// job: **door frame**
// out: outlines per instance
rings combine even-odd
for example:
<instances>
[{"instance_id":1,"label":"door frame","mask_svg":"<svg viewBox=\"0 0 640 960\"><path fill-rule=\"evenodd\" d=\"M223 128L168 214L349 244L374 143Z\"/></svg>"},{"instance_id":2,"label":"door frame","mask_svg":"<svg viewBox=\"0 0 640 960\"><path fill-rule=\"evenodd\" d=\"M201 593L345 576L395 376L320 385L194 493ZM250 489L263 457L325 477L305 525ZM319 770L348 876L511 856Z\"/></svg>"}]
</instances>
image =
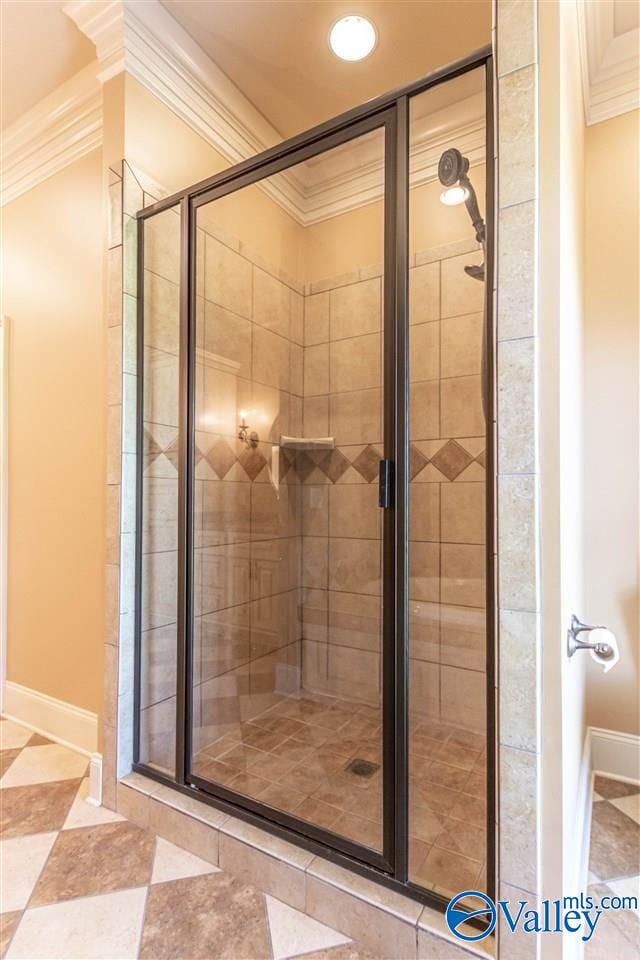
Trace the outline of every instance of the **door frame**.
<instances>
[{"instance_id":1,"label":"door frame","mask_svg":"<svg viewBox=\"0 0 640 960\"><path fill-rule=\"evenodd\" d=\"M494 255L494 118L492 49L489 45L400 89L389 92L217 174L138 211L138 290L144 291L144 223L149 218L179 205L181 218L179 478L178 657L175 779L139 761L140 725L141 623L142 554L141 541L143 450L143 296L138 299L138 384L134 694L134 770L223 810L420 901L443 910L449 899L433 891L429 891L408 880L408 534L409 446L406 428L409 386L406 368L408 323L409 105L412 97L473 70L485 68L487 220L485 303L486 314L487 382L486 536L487 724L487 891L493 898L496 884L496 723L495 458L495 406L493 289ZM394 471L392 507L384 512L383 594L394 601L384 605L383 628L384 768L385 772L383 856L362 856L372 851L263 804L188 775L187 757L190 753L191 623L191 572L194 411L195 244L197 207L279 172L296 163L379 127L385 128L385 227L384 376L385 458L390 460Z\"/></svg>"}]
</instances>

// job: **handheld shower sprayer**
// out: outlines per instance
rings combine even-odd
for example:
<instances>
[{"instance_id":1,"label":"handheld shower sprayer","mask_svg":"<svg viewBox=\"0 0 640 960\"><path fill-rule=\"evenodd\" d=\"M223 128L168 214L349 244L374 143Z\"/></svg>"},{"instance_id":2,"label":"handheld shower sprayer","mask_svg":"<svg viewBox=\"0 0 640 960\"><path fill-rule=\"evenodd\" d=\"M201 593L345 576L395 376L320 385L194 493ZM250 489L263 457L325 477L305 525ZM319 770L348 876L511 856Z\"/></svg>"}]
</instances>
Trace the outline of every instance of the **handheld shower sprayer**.
<instances>
[{"instance_id":1,"label":"handheld shower sprayer","mask_svg":"<svg viewBox=\"0 0 640 960\"><path fill-rule=\"evenodd\" d=\"M455 148L450 148L441 155L438 167L438 177L443 186L450 188L457 185L464 190L466 196L464 201L475 231L476 240L484 246L486 239L486 230L485 223L480 213L476 193L468 176L469 164L468 158L462 156L461 152ZM465 266L465 270L471 277L484 281L484 265Z\"/></svg>"}]
</instances>

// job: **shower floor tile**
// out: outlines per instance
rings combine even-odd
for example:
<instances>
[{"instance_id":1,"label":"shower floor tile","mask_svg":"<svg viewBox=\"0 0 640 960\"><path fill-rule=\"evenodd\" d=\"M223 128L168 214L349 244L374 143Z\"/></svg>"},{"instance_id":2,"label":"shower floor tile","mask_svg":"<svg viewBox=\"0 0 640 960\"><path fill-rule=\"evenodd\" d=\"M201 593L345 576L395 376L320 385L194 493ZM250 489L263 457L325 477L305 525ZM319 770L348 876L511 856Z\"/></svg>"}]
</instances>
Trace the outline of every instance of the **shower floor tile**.
<instances>
[{"instance_id":1,"label":"shower floor tile","mask_svg":"<svg viewBox=\"0 0 640 960\"><path fill-rule=\"evenodd\" d=\"M223 785L379 852L382 848L382 715L378 708L322 696L292 695L203 747L193 758L192 770L197 776ZM482 734L436 721L417 721L411 724L410 751L410 877L421 885L446 895L457 893L463 884L484 883L486 848L486 756ZM359 776L348 768L356 758L377 766L371 776Z\"/></svg>"}]
</instances>

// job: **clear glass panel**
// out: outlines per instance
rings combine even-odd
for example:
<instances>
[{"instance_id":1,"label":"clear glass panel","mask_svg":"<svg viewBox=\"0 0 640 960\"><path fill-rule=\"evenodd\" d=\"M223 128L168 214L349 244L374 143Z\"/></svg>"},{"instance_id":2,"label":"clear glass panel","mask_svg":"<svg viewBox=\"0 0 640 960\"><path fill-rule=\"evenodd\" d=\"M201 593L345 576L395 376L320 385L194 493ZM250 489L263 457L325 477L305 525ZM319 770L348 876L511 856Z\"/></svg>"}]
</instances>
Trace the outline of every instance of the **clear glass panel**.
<instances>
[{"instance_id":1,"label":"clear glass panel","mask_svg":"<svg viewBox=\"0 0 640 960\"><path fill-rule=\"evenodd\" d=\"M446 895L485 885L486 837L486 741L485 480L484 457L487 431L483 406L484 253L467 206L446 204L460 194L441 195L450 187L476 192L480 211L485 215L485 138L484 71L478 70L414 98L411 103L410 214L410 483L409 512L410 550L410 851L410 880ZM443 184L432 172L441 152L457 149L442 161ZM427 156L426 146L438 132L439 154Z\"/></svg>"},{"instance_id":2,"label":"clear glass panel","mask_svg":"<svg viewBox=\"0 0 640 960\"><path fill-rule=\"evenodd\" d=\"M180 231L179 208L172 208L145 221L144 234L143 471L142 500L142 541L140 713L140 761L173 773L175 765L177 604L178 439Z\"/></svg>"},{"instance_id":3,"label":"clear glass panel","mask_svg":"<svg viewBox=\"0 0 640 960\"><path fill-rule=\"evenodd\" d=\"M274 177L199 208L197 217L196 426L194 574L193 773L380 851L382 842L381 612L381 513L377 501L378 462L382 454L382 368L381 364L384 159L384 132L377 130ZM355 170L367 169L367 183L353 188ZM337 182L333 193L323 188L331 177ZM364 207L354 195L367 188Z\"/></svg>"}]
</instances>

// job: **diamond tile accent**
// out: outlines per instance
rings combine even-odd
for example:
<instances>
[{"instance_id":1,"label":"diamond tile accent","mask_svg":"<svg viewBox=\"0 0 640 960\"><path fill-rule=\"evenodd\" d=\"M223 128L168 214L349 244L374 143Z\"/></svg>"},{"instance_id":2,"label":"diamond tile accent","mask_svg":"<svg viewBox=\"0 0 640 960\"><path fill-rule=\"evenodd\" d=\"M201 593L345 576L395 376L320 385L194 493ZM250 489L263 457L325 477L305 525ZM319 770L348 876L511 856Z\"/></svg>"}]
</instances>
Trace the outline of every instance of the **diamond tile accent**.
<instances>
[{"instance_id":1,"label":"diamond tile accent","mask_svg":"<svg viewBox=\"0 0 640 960\"><path fill-rule=\"evenodd\" d=\"M179 459L179 438L177 435L164 452L165 455L177 472L178 471Z\"/></svg>"},{"instance_id":2,"label":"diamond tile accent","mask_svg":"<svg viewBox=\"0 0 640 960\"><path fill-rule=\"evenodd\" d=\"M246 448L237 459L249 477L253 482L259 474L264 468L267 462L264 456L257 450L253 448Z\"/></svg>"},{"instance_id":3,"label":"diamond tile accent","mask_svg":"<svg viewBox=\"0 0 640 960\"><path fill-rule=\"evenodd\" d=\"M477 463L478 463L483 467L485 467L486 463L486 453L484 449L481 453L477 455L475 459Z\"/></svg>"},{"instance_id":4,"label":"diamond tile accent","mask_svg":"<svg viewBox=\"0 0 640 960\"><path fill-rule=\"evenodd\" d=\"M229 444L223 437L219 437L206 455L206 460L221 480L224 478L236 461L235 455Z\"/></svg>"},{"instance_id":5,"label":"diamond tile accent","mask_svg":"<svg viewBox=\"0 0 640 960\"><path fill-rule=\"evenodd\" d=\"M340 450L336 448L323 456L318 465L333 483L337 482L351 465L349 459L342 454Z\"/></svg>"},{"instance_id":6,"label":"diamond tile accent","mask_svg":"<svg viewBox=\"0 0 640 960\"><path fill-rule=\"evenodd\" d=\"M296 458L296 471L301 481L304 482L310 475L316 467L316 464L307 453L303 451L299 451Z\"/></svg>"},{"instance_id":7,"label":"diamond tile accent","mask_svg":"<svg viewBox=\"0 0 640 960\"><path fill-rule=\"evenodd\" d=\"M378 476L380 459L379 454L373 446L367 445L355 459L352 465L365 480L370 483Z\"/></svg>"},{"instance_id":8,"label":"diamond tile accent","mask_svg":"<svg viewBox=\"0 0 640 960\"><path fill-rule=\"evenodd\" d=\"M454 440L448 440L446 444L435 454L431 461L439 471L445 475L451 482L475 459Z\"/></svg>"},{"instance_id":9,"label":"diamond tile accent","mask_svg":"<svg viewBox=\"0 0 640 960\"><path fill-rule=\"evenodd\" d=\"M429 462L429 461L419 449L413 444L411 443L409 453L409 472L410 480L413 480L424 468Z\"/></svg>"}]
</instances>

